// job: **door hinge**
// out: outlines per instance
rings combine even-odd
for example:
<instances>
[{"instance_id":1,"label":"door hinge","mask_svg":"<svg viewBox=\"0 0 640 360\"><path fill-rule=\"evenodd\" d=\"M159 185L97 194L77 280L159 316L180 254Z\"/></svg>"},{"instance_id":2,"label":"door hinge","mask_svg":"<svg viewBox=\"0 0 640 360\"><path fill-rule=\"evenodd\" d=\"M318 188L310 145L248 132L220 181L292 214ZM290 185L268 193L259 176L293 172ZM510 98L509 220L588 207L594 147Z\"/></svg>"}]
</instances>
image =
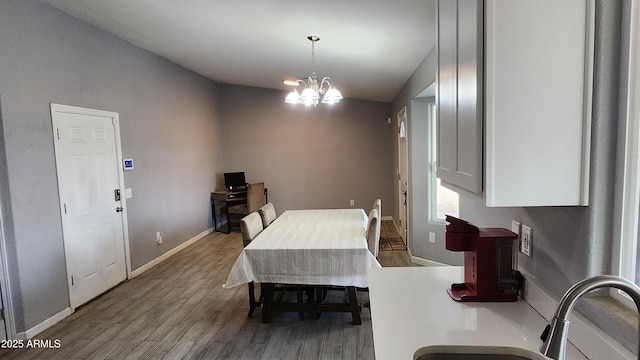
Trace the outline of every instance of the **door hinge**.
<instances>
[{"instance_id":1,"label":"door hinge","mask_svg":"<svg viewBox=\"0 0 640 360\"><path fill-rule=\"evenodd\" d=\"M3 307L1 310L0 308L0 316L2 320L3 320L7 319L5 317L5 312Z\"/></svg>"},{"instance_id":2,"label":"door hinge","mask_svg":"<svg viewBox=\"0 0 640 360\"><path fill-rule=\"evenodd\" d=\"M71 279L71 285L74 286L74 278L72 274Z\"/></svg>"},{"instance_id":3,"label":"door hinge","mask_svg":"<svg viewBox=\"0 0 640 360\"><path fill-rule=\"evenodd\" d=\"M64 212L66 215L67 213L67 209L66 204L67 203L63 204Z\"/></svg>"},{"instance_id":4,"label":"door hinge","mask_svg":"<svg viewBox=\"0 0 640 360\"><path fill-rule=\"evenodd\" d=\"M59 141L60 139L60 132L59 128L56 128L57 138Z\"/></svg>"}]
</instances>

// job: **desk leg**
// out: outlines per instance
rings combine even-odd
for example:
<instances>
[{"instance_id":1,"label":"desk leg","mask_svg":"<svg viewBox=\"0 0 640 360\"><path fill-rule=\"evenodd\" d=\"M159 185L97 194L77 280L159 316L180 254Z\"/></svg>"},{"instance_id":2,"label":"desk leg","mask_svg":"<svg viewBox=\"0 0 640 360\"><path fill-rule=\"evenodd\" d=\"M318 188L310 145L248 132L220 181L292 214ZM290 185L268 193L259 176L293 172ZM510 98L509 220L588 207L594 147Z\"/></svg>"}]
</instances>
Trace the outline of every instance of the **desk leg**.
<instances>
[{"instance_id":1,"label":"desk leg","mask_svg":"<svg viewBox=\"0 0 640 360\"><path fill-rule=\"evenodd\" d=\"M264 293L264 297L262 307L262 323L270 323L272 320L273 307L274 295L274 289L275 285L272 283L262 283L261 288Z\"/></svg>"},{"instance_id":2,"label":"desk leg","mask_svg":"<svg viewBox=\"0 0 640 360\"><path fill-rule=\"evenodd\" d=\"M351 310L353 322L356 325L361 325L361 319L359 306L358 304L356 288L353 286L347 286L347 292L349 301L349 305Z\"/></svg>"},{"instance_id":3,"label":"desk leg","mask_svg":"<svg viewBox=\"0 0 640 360\"><path fill-rule=\"evenodd\" d=\"M211 204L214 230L219 232L223 232L229 234L231 230L231 226L230 221L228 207L228 202L224 200L215 200L212 194L211 199ZM217 226L221 223L224 216L226 216L225 220L226 222L226 230L223 225Z\"/></svg>"}]
</instances>

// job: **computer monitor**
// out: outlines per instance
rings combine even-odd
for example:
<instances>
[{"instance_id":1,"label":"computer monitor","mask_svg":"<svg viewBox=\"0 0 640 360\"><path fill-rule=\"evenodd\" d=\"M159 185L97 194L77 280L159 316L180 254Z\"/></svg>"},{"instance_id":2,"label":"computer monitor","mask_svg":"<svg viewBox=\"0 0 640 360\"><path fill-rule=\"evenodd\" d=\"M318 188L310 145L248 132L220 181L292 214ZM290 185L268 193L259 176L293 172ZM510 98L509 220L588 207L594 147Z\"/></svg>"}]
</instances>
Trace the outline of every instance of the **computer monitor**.
<instances>
[{"instance_id":1,"label":"computer monitor","mask_svg":"<svg viewBox=\"0 0 640 360\"><path fill-rule=\"evenodd\" d=\"M225 185L226 189L231 190L241 189L246 188L246 180L244 172L234 172L230 173L224 173L224 177Z\"/></svg>"}]
</instances>

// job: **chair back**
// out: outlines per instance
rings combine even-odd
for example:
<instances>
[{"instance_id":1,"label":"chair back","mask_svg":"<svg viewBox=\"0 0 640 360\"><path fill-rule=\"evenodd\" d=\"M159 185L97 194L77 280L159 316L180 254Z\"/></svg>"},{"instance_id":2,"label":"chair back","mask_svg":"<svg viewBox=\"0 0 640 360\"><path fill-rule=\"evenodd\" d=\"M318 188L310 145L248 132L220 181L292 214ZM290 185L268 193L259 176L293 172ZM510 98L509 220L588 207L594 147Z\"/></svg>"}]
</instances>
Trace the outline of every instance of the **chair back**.
<instances>
[{"instance_id":1,"label":"chair back","mask_svg":"<svg viewBox=\"0 0 640 360\"><path fill-rule=\"evenodd\" d=\"M273 222L276 218L277 217L274 205L270 202L260 208L258 211L262 219L263 227L266 227L265 228Z\"/></svg>"},{"instance_id":2,"label":"chair back","mask_svg":"<svg viewBox=\"0 0 640 360\"><path fill-rule=\"evenodd\" d=\"M380 200L379 198L374 201L374 207L377 211L378 215L377 220L377 224L378 232L377 230L378 244L379 242L380 235L381 229L381 219L382 215L381 208L381 198ZM377 258L377 253L376 256Z\"/></svg>"},{"instance_id":3,"label":"chair back","mask_svg":"<svg viewBox=\"0 0 640 360\"><path fill-rule=\"evenodd\" d=\"M377 209L373 208L370 212L368 222L367 237L367 241L369 250L377 259L379 247L380 229L380 221Z\"/></svg>"},{"instance_id":4,"label":"chair back","mask_svg":"<svg viewBox=\"0 0 640 360\"><path fill-rule=\"evenodd\" d=\"M256 183L252 183L248 185L247 192L247 209L248 213L256 212L266 203L265 198L265 193L264 182L258 182Z\"/></svg>"},{"instance_id":5,"label":"chair back","mask_svg":"<svg viewBox=\"0 0 640 360\"><path fill-rule=\"evenodd\" d=\"M257 212L253 212L248 215L242 218L240 223L243 245L245 248L263 229L262 220L260 216Z\"/></svg>"},{"instance_id":6,"label":"chair back","mask_svg":"<svg viewBox=\"0 0 640 360\"><path fill-rule=\"evenodd\" d=\"M381 198L380 200L379 198L374 201L373 208L374 208L378 211L378 215L381 217L382 216L381 209Z\"/></svg>"}]
</instances>

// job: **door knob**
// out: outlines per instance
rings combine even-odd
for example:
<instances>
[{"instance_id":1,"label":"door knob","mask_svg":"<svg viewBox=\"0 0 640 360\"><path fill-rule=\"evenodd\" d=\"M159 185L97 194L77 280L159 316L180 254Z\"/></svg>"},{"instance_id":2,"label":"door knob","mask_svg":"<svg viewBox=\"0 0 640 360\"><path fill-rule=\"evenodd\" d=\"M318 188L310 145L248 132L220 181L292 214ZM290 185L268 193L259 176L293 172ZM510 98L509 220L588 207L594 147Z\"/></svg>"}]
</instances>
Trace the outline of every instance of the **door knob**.
<instances>
[{"instance_id":1,"label":"door knob","mask_svg":"<svg viewBox=\"0 0 640 360\"><path fill-rule=\"evenodd\" d=\"M117 207L116 210L116 212L122 212L124 209L121 207Z\"/></svg>"}]
</instances>

